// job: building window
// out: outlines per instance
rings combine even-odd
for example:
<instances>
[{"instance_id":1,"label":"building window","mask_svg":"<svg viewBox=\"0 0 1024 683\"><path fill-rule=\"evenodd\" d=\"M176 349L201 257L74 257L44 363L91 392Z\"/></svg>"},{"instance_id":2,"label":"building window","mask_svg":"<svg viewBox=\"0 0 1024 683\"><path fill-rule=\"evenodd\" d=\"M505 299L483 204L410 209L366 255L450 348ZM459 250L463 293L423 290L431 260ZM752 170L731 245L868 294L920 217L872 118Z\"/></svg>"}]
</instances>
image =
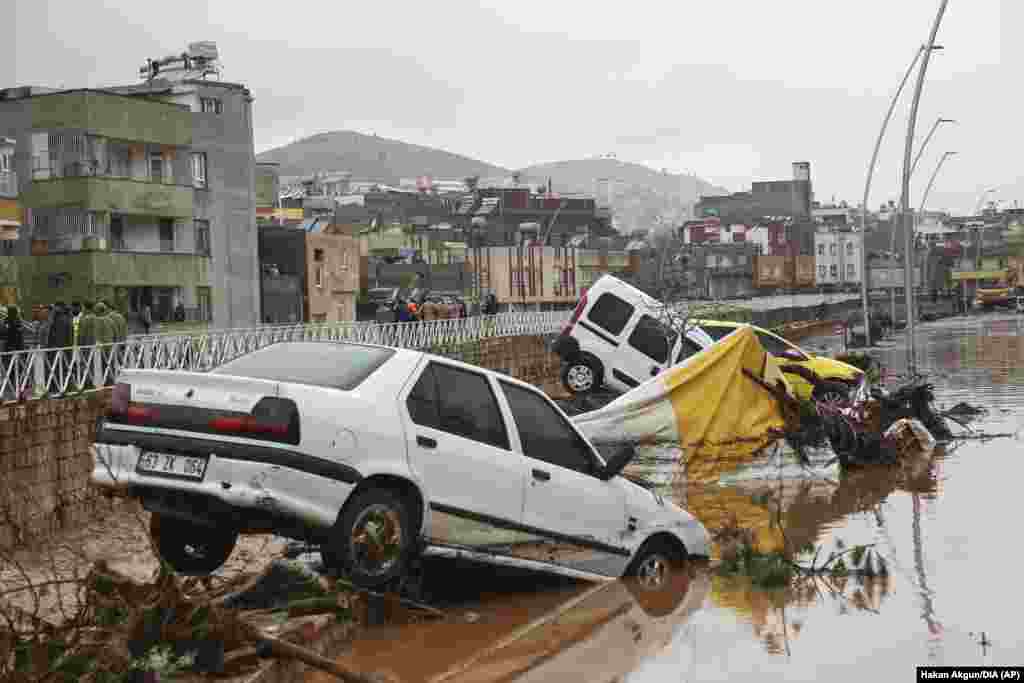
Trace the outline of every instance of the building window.
<instances>
[{"instance_id":1,"label":"building window","mask_svg":"<svg viewBox=\"0 0 1024 683\"><path fill-rule=\"evenodd\" d=\"M323 288L324 268L323 266L318 266L315 270L315 286L318 288Z\"/></svg>"},{"instance_id":2,"label":"building window","mask_svg":"<svg viewBox=\"0 0 1024 683\"><path fill-rule=\"evenodd\" d=\"M819 256L824 256L825 254L825 246L823 243L819 243L817 251Z\"/></svg>"},{"instance_id":3,"label":"building window","mask_svg":"<svg viewBox=\"0 0 1024 683\"><path fill-rule=\"evenodd\" d=\"M836 247L835 243L833 243L829 245L830 249L829 250L830 255L835 255L836 253Z\"/></svg>"},{"instance_id":4,"label":"building window","mask_svg":"<svg viewBox=\"0 0 1024 683\"><path fill-rule=\"evenodd\" d=\"M163 252L174 252L174 221L171 219L160 219L159 228L160 250Z\"/></svg>"},{"instance_id":5,"label":"building window","mask_svg":"<svg viewBox=\"0 0 1024 683\"><path fill-rule=\"evenodd\" d=\"M193 184L196 188L207 188L207 153L197 152L191 154Z\"/></svg>"},{"instance_id":6,"label":"building window","mask_svg":"<svg viewBox=\"0 0 1024 683\"><path fill-rule=\"evenodd\" d=\"M198 313L200 321L207 322L212 321L212 308L211 289L208 287L196 287L196 294Z\"/></svg>"},{"instance_id":7,"label":"building window","mask_svg":"<svg viewBox=\"0 0 1024 683\"><path fill-rule=\"evenodd\" d=\"M322 262L324 259L324 253L323 249L318 248L314 250L314 261L318 262Z\"/></svg>"},{"instance_id":8,"label":"building window","mask_svg":"<svg viewBox=\"0 0 1024 683\"><path fill-rule=\"evenodd\" d=\"M164 180L164 160L162 154L158 153L154 153L150 155L150 180L153 182L158 182L162 183Z\"/></svg>"},{"instance_id":9,"label":"building window","mask_svg":"<svg viewBox=\"0 0 1024 683\"><path fill-rule=\"evenodd\" d=\"M209 220L206 220L194 219L195 239L195 250L198 255L211 256L211 241Z\"/></svg>"},{"instance_id":10,"label":"building window","mask_svg":"<svg viewBox=\"0 0 1024 683\"><path fill-rule=\"evenodd\" d=\"M854 278L856 275L855 268L855 264L849 263L851 264L847 264L847 278Z\"/></svg>"},{"instance_id":11,"label":"building window","mask_svg":"<svg viewBox=\"0 0 1024 683\"><path fill-rule=\"evenodd\" d=\"M223 106L221 100L214 98L200 98L201 112L206 113L223 114Z\"/></svg>"},{"instance_id":12,"label":"building window","mask_svg":"<svg viewBox=\"0 0 1024 683\"><path fill-rule=\"evenodd\" d=\"M819 279L825 280L827 276L827 269L825 265L818 266L818 271Z\"/></svg>"},{"instance_id":13,"label":"building window","mask_svg":"<svg viewBox=\"0 0 1024 683\"><path fill-rule=\"evenodd\" d=\"M848 255L852 256L854 252L854 246L852 242L847 242L846 247L847 255Z\"/></svg>"},{"instance_id":14,"label":"building window","mask_svg":"<svg viewBox=\"0 0 1024 683\"><path fill-rule=\"evenodd\" d=\"M830 267L830 274L831 278L837 278L838 276L838 268L837 264L832 264Z\"/></svg>"},{"instance_id":15,"label":"building window","mask_svg":"<svg viewBox=\"0 0 1024 683\"><path fill-rule=\"evenodd\" d=\"M112 250L125 250L124 231L124 220L122 216L118 215L111 215L110 222L110 238Z\"/></svg>"}]
</instances>

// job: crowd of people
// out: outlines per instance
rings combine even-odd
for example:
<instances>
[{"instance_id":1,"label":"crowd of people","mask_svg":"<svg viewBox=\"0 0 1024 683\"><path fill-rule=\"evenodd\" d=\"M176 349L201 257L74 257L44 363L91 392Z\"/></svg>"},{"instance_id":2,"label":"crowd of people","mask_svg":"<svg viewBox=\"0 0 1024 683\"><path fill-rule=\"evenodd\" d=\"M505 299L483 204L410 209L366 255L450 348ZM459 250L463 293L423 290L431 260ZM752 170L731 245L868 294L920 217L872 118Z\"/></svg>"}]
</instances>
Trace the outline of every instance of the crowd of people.
<instances>
[{"instance_id":1,"label":"crowd of people","mask_svg":"<svg viewBox=\"0 0 1024 683\"><path fill-rule=\"evenodd\" d=\"M127 318L108 301L92 302L74 302L69 306L62 301L51 305L34 305L29 318L24 317L18 306L10 306L0 310L0 352L12 352L43 348L53 349L90 346L125 342L128 336Z\"/></svg>"}]
</instances>

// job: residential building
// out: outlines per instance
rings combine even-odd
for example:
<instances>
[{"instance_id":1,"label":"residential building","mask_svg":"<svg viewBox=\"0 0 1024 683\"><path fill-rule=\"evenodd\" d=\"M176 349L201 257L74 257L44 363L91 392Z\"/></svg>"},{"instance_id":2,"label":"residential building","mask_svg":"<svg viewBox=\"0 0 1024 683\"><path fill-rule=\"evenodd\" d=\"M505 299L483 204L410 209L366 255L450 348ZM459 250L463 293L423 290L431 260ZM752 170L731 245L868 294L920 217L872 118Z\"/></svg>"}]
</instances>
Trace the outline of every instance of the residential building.
<instances>
[{"instance_id":1,"label":"residential building","mask_svg":"<svg viewBox=\"0 0 1024 683\"><path fill-rule=\"evenodd\" d=\"M810 221L812 217L813 190L810 175L810 164L806 162L795 162L793 166L793 178L788 180L753 182L750 191L718 196L702 196L695 208L698 217L716 216L725 224L739 223L752 225L767 217L788 217L793 219Z\"/></svg>"},{"instance_id":2,"label":"residential building","mask_svg":"<svg viewBox=\"0 0 1024 683\"><path fill-rule=\"evenodd\" d=\"M696 277L696 288L705 296L712 299L722 299L749 295L753 293L753 265L757 250L756 245L739 242L722 244L708 243L692 249L695 257L692 261Z\"/></svg>"},{"instance_id":3,"label":"residential building","mask_svg":"<svg viewBox=\"0 0 1024 683\"><path fill-rule=\"evenodd\" d=\"M815 257L807 255L759 255L754 258L754 287L767 293L778 290L785 290L802 289L813 287L815 283Z\"/></svg>"},{"instance_id":4,"label":"residential building","mask_svg":"<svg viewBox=\"0 0 1024 683\"><path fill-rule=\"evenodd\" d=\"M863 241L861 233L848 230L832 230L822 228L814 234L815 280L816 285L839 289L851 289L860 286L862 275L862 253Z\"/></svg>"},{"instance_id":5,"label":"residential building","mask_svg":"<svg viewBox=\"0 0 1024 683\"><path fill-rule=\"evenodd\" d=\"M895 289L899 292L903 290L905 283L905 271L903 261L889 258L871 259L869 266L869 274L870 290L884 290ZM915 288L921 286L921 270L918 266L914 271L913 276Z\"/></svg>"},{"instance_id":6,"label":"residential building","mask_svg":"<svg viewBox=\"0 0 1024 683\"><path fill-rule=\"evenodd\" d=\"M348 322L356 320L356 305L361 285L361 264L360 245L357 238L334 232L329 224L319 223L308 230L291 226L261 225L259 232L259 255L261 266L261 307L264 313L263 323L318 322Z\"/></svg>"},{"instance_id":7,"label":"residential building","mask_svg":"<svg viewBox=\"0 0 1024 683\"><path fill-rule=\"evenodd\" d=\"M192 44L186 54L146 64L147 81L139 85L58 91L33 87L0 90L0 135L16 140L14 157L22 204L31 218L20 232L16 252L23 260L19 282L22 305L66 300L110 299L132 319L148 304L156 320L171 320L176 309L183 306L189 319L207 321L221 327L253 325L260 318L255 221L255 167L250 94L245 86L205 79L211 72L210 44Z\"/></svg>"}]
</instances>

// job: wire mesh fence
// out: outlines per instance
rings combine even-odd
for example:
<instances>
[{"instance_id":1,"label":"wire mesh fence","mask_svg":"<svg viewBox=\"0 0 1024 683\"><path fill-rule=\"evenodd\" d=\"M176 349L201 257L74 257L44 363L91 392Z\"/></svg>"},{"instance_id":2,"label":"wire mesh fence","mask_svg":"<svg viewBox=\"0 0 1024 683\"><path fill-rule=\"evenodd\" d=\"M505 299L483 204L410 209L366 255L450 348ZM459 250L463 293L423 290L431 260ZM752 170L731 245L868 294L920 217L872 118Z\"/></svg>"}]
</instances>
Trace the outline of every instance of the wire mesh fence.
<instances>
[{"instance_id":1,"label":"wire mesh fence","mask_svg":"<svg viewBox=\"0 0 1024 683\"><path fill-rule=\"evenodd\" d=\"M329 323L137 337L121 343L54 349L34 349L0 354L0 397L4 400L30 400L48 396L72 394L112 384L122 369L161 369L205 372L236 358L276 343L310 341L366 343L428 351L472 362L479 358L479 344L484 340L505 337L534 336L542 337L559 332L569 318L567 311L502 313L498 315L391 324Z\"/></svg>"}]
</instances>

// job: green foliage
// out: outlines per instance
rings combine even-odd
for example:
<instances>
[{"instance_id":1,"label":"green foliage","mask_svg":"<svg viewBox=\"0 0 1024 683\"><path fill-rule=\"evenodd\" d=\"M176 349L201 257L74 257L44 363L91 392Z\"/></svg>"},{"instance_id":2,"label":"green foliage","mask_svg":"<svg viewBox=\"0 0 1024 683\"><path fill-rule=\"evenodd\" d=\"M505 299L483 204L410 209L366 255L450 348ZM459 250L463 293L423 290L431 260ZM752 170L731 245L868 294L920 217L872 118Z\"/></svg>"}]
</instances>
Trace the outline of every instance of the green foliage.
<instances>
[{"instance_id":1,"label":"green foliage","mask_svg":"<svg viewBox=\"0 0 1024 683\"><path fill-rule=\"evenodd\" d=\"M749 544L742 544L735 554L724 557L718 568L718 573L723 576L743 575L749 577L754 585L766 588L776 588L788 586L795 576L795 567L782 552L761 553Z\"/></svg>"},{"instance_id":2,"label":"green foliage","mask_svg":"<svg viewBox=\"0 0 1024 683\"><path fill-rule=\"evenodd\" d=\"M194 659L194 655L188 655L177 657L170 646L158 645L152 648L143 656L132 661L130 669L136 671L143 671L156 673L161 678L169 678L183 672L192 666Z\"/></svg>"}]
</instances>

